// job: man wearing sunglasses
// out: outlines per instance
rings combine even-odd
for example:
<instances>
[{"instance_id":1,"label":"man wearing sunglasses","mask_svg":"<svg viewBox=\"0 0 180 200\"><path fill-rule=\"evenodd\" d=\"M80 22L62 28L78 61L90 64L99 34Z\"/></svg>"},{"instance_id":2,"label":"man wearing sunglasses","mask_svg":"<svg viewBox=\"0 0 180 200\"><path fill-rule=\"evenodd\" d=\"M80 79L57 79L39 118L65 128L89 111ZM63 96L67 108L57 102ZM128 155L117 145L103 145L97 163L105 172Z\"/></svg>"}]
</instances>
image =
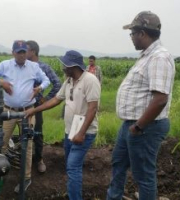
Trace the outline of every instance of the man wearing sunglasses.
<instances>
[{"instance_id":1,"label":"man wearing sunglasses","mask_svg":"<svg viewBox=\"0 0 180 200\"><path fill-rule=\"evenodd\" d=\"M66 163L66 169L68 177L67 189L69 200L82 200L82 171L83 161L86 154L95 139L98 127L97 117L98 103L100 99L100 95L101 89L99 81L94 75L86 71L82 56L79 52L71 50L71 51L66 52L65 56L60 57L60 61L61 61L63 65L63 69L65 73L68 78L63 84L61 88L54 98L35 108L27 110L26 116L30 116L36 113L53 107L59 104L65 100L65 114L64 118L65 124L65 140L64 144ZM79 130L72 139L69 139L69 133L71 132L71 128L73 120L77 115L84 118L84 122Z\"/></svg>"},{"instance_id":2,"label":"man wearing sunglasses","mask_svg":"<svg viewBox=\"0 0 180 200\"><path fill-rule=\"evenodd\" d=\"M143 11L136 16L132 23L123 27L125 29L131 29L131 38L136 50L141 50L140 57L131 69L122 83L117 92L116 105L117 114L123 121L122 125L119 131L112 157L112 166L113 176L107 192L107 200L118 200L122 199L126 177L127 170L131 168L133 176L138 186L139 192L139 200L155 200L157 191L156 170L156 161L159 148L161 143L166 136L169 130L169 124L168 115L170 107L175 71L175 67L173 58L167 50L162 45L159 39L160 35L161 25L159 17L155 14L149 11Z\"/></svg>"}]
</instances>

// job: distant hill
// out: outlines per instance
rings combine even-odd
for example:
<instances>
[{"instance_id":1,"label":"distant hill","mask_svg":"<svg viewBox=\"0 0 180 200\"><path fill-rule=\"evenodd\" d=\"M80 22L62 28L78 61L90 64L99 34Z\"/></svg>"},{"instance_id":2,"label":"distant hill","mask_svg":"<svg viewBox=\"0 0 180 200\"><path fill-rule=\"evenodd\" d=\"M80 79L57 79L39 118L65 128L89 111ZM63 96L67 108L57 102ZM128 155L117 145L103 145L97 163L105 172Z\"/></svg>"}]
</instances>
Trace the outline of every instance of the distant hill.
<instances>
[{"instance_id":1,"label":"distant hill","mask_svg":"<svg viewBox=\"0 0 180 200\"><path fill-rule=\"evenodd\" d=\"M46 45L48 46L40 47L40 55L51 56L57 56L64 55L66 51L71 50L68 48L62 47L54 45ZM127 57L131 57L133 58L138 57L138 53L121 54L108 54L96 52L85 50L73 49L79 51L83 56L87 57L91 55L95 55L97 57ZM0 53L6 53L10 54L12 50L2 45L0 45Z\"/></svg>"},{"instance_id":2,"label":"distant hill","mask_svg":"<svg viewBox=\"0 0 180 200\"><path fill-rule=\"evenodd\" d=\"M40 52L41 56L42 55L57 56L64 55L66 51L71 50L71 49L58 46L52 45L46 45L48 46L41 47ZM95 55L97 57L136 57L138 56L138 52L137 54L135 53L123 54L108 54L96 52L86 50L74 49L75 50L79 51L83 56L87 57L91 55Z\"/></svg>"}]
</instances>

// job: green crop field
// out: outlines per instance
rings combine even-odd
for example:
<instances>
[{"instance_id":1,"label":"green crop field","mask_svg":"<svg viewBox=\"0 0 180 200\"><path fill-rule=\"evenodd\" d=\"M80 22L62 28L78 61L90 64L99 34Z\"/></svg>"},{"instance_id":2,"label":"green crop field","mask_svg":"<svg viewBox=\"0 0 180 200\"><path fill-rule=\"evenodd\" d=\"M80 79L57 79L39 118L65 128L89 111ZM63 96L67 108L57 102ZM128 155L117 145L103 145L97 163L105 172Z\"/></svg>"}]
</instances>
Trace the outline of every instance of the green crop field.
<instances>
[{"instance_id":1,"label":"green crop field","mask_svg":"<svg viewBox=\"0 0 180 200\"><path fill-rule=\"evenodd\" d=\"M114 143L116 135L122 121L116 116L115 109L116 94L117 90L123 79L131 67L135 63L135 59L130 59L124 58L120 59L106 58L97 58L97 64L101 66L103 74L103 79L101 99L100 107L98 115L99 121L99 130L98 135L96 139L96 145L100 146L102 145ZM49 143L53 143L57 141L61 141L64 136L64 123L62 118L61 120L62 106L61 104L55 108L43 112L44 120L44 134L45 142ZM169 135L179 137L180 135L180 128L179 124L180 120L180 64L177 60L176 65L176 74L174 86L173 93L172 103L170 113L171 127ZM53 68L60 78L61 82L63 82L63 74L62 67L57 57L46 57L42 56L41 60L49 64ZM10 58L12 56L0 56L0 61ZM88 65L88 60L89 59L85 58L85 64Z\"/></svg>"}]
</instances>

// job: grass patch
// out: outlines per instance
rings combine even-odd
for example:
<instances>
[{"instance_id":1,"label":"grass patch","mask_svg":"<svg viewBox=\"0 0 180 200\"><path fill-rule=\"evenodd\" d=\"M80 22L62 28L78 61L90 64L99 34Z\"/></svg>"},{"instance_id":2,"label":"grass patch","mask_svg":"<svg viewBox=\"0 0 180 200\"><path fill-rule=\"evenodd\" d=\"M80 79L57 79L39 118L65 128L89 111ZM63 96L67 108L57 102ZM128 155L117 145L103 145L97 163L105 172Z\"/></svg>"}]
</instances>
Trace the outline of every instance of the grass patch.
<instances>
[{"instance_id":1,"label":"grass patch","mask_svg":"<svg viewBox=\"0 0 180 200\"><path fill-rule=\"evenodd\" d=\"M44 141L47 143L54 143L58 141L62 141L62 140L64 137L65 128L64 125L64 121L61 117L62 108L63 104L61 105L56 107L49 110L43 112L43 118L44 120L43 127Z\"/></svg>"},{"instance_id":2,"label":"grass patch","mask_svg":"<svg viewBox=\"0 0 180 200\"><path fill-rule=\"evenodd\" d=\"M100 113L98 118L99 120L99 130L96 139L95 144L96 146L100 146L114 143L117 136L117 133L119 128L121 124L121 120L115 115L117 114L110 112L112 113L107 112L104 112Z\"/></svg>"},{"instance_id":3,"label":"grass patch","mask_svg":"<svg viewBox=\"0 0 180 200\"><path fill-rule=\"evenodd\" d=\"M105 113L111 112L115 112L116 91L112 90L110 91L102 91L100 103L100 113L107 112Z\"/></svg>"}]
</instances>

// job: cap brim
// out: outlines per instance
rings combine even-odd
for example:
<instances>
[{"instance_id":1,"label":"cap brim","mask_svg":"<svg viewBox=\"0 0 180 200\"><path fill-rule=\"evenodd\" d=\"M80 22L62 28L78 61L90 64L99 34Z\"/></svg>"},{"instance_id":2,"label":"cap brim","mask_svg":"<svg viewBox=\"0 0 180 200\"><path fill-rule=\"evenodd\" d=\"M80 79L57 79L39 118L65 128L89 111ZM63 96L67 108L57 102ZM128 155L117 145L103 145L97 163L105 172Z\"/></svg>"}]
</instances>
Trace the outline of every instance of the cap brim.
<instances>
[{"instance_id":1,"label":"cap brim","mask_svg":"<svg viewBox=\"0 0 180 200\"><path fill-rule=\"evenodd\" d=\"M82 70L86 70L84 69L86 68L84 64L82 65L77 64L68 60L63 56L60 56L59 59L61 63L67 67L73 67L77 66L81 68Z\"/></svg>"},{"instance_id":2,"label":"cap brim","mask_svg":"<svg viewBox=\"0 0 180 200\"><path fill-rule=\"evenodd\" d=\"M61 63L67 67L71 67L76 66L72 64L75 64L71 62L64 58L64 56L60 56L59 59Z\"/></svg>"},{"instance_id":3,"label":"cap brim","mask_svg":"<svg viewBox=\"0 0 180 200\"><path fill-rule=\"evenodd\" d=\"M123 26L124 31L125 30L134 28L133 27L133 25L131 24L130 24Z\"/></svg>"},{"instance_id":4,"label":"cap brim","mask_svg":"<svg viewBox=\"0 0 180 200\"><path fill-rule=\"evenodd\" d=\"M20 48L13 51L17 53L19 53L17 52L23 51L27 52L27 49L25 48Z\"/></svg>"}]
</instances>

